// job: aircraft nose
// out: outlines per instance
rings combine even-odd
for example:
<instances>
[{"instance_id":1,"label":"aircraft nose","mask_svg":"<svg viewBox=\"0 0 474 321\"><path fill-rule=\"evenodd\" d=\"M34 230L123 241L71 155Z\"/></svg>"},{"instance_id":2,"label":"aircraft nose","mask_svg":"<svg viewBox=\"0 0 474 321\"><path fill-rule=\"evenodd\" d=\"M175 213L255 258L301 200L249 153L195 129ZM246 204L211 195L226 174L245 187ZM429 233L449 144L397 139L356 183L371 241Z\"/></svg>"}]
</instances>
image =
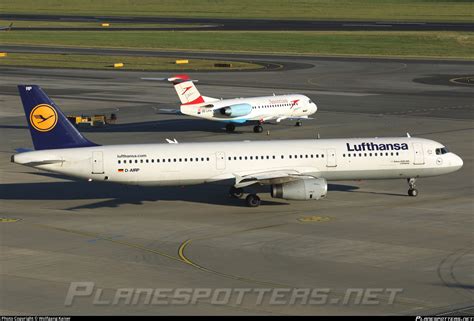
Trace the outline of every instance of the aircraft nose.
<instances>
[{"instance_id":1,"label":"aircraft nose","mask_svg":"<svg viewBox=\"0 0 474 321\"><path fill-rule=\"evenodd\" d=\"M453 155L452 166L457 170L461 168L463 165L463 160L458 155L454 154Z\"/></svg>"},{"instance_id":2,"label":"aircraft nose","mask_svg":"<svg viewBox=\"0 0 474 321\"><path fill-rule=\"evenodd\" d=\"M314 114L317 110L318 109L316 104L314 102L313 105L313 112Z\"/></svg>"}]
</instances>

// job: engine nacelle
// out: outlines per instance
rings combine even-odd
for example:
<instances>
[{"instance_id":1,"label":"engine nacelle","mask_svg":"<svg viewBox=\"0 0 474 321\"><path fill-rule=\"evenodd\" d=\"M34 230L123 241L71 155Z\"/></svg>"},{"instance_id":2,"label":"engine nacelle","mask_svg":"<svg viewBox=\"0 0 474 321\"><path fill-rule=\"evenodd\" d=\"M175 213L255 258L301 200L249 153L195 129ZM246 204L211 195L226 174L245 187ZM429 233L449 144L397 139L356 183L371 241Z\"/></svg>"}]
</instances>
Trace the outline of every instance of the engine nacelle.
<instances>
[{"instance_id":1,"label":"engine nacelle","mask_svg":"<svg viewBox=\"0 0 474 321\"><path fill-rule=\"evenodd\" d=\"M308 178L310 179L305 179L293 181L287 183L281 184L276 184L272 185L271 192L271 196L274 198L279 198L291 200L318 200L326 196L328 187L325 178Z\"/></svg>"},{"instance_id":2,"label":"engine nacelle","mask_svg":"<svg viewBox=\"0 0 474 321\"><path fill-rule=\"evenodd\" d=\"M229 117L237 117L244 116L250 114L252 110L252 106L249 104L236 104L238 105L233 105L226 107L220 109L220 114Z\"/></svg>"}]
</instances>

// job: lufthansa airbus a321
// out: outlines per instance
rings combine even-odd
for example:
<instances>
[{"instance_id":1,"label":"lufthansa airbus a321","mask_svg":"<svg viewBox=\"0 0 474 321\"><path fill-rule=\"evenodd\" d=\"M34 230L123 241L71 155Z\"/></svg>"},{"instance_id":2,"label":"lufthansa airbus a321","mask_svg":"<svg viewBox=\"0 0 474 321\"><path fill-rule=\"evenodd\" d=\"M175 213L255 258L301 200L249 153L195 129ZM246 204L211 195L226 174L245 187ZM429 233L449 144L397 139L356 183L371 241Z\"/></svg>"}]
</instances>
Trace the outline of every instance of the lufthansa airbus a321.
<instances>
[{"instance_id":1,"label":"lufthansa airbus a321","mask_svg":"<svg viewBox=\"0 0 474 321\"><path fill-rule=\"evenodd\" d=\"M270 185L272 197L290 200L317 200L327 196L327 181L371 179L407 179L409 186L408 194L415 197L418 193L414 182L418 178L447 174L459 170L463 165L462 159L434 140L410 137L364 138L257 141L161 144L98 145L84 138L69 121L58 107L37 85L19 85L19 90L29 126L35 150L18 153L12 156L12 162L23 165L86 180L105 181L127 184L160 186L197 184L220 181L229 181L231 195L241 199L244 195L244 188L255 184ZM247 205L253 207L260 206L260 198L255 194L249 194L246 198Z\"/></svg>"},{"instance_id":2,"label":"lufthansa airbus a321","mask_svg":"<svg viewBox=\"0 0 474 321\"><path fill-rule=\"evenodd\" d=\"M170 113L177 113L205 119L213 121L226 122L226 132L234 132L236 125L234 124L255 123L254 130L255 133L261 133L263 129L262 125L264 122L275 121L278 123L283 120L287 119L296 121L296 126L302 126L302 120L307 119L317 111L317 106L311 99L306 96L299 94L280 95L244 98L220 99L204 96L202 96L188 75L183 74L168 78L141 78L144 80L155 80L172 82L181 102L180 110L161 109L162 111Z\"/></svg>"}]
</instances>

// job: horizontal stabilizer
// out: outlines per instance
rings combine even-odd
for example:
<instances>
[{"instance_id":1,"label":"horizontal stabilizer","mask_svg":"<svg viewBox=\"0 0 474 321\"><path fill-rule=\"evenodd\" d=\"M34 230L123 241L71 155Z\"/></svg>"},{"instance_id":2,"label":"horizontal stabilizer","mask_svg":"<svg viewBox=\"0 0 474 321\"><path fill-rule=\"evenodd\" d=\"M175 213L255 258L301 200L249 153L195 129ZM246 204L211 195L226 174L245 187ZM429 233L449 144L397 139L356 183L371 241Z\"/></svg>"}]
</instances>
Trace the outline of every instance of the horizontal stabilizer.
<instances>
[{"instance_id":1,"label":"horizontal stabilizer","mask_svg":"<svg viewBox=\"0 0 474 321\"><path fill-rule=\"evenodd\" d=\"M183 79L174 77L166 78L158 78L148 77L146 78L140 78L141 80L150 81L161 81L166 82L179 83L187 81L198 82L198 80L187 79Z\"/></svg>"}]
</instances>

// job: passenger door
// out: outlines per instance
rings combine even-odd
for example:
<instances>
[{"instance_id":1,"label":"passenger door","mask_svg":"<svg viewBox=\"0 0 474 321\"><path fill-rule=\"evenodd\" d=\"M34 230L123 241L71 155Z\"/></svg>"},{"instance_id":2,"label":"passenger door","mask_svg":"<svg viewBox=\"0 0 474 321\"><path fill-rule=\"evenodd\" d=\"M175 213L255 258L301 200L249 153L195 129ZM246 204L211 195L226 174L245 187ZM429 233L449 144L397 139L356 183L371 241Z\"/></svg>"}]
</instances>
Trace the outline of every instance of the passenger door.
<instances>
[{"instance_id":1,"label":"passenger door","mask_svg":"<svg viewBox=\"0 0 474 321\"><path fill-rule=\"evenodd\" d=\"M92 152L92 174L103 174L104 172L103 156L103 152L99 151L95 152Z\"/></svg>"},{"instance_id":2,"label":"passenger door","mask_svg":"<svg viewBox=\"0 0 474 321\"><path fill-rule=\"evenodd\" d=\"M420 143L413 143L412 146L413 146L414 154L414 165L422 165L425 163L424 160L423 145Z\"/></svg>"},{"instance_id":3,"label":"passenger door","mask_svg":"<svg viewBox=\"0 0 474 321\"><path fill-rule=\"evenodd\" d=\"M336 151L335 149L327 149L327 167L335 167L337 166Z\"/></svg>"},{"instance_id":4,"label":"passenger door","mask_svg":"<svg viewBox=\"0 0 474 321\"><path fill-rule=\"evenodd\" d=\"M225 153L223 152L216 152L216 167L218 170L222 170L225 169L226 165Z\"/></svg>"}]
</instances>

